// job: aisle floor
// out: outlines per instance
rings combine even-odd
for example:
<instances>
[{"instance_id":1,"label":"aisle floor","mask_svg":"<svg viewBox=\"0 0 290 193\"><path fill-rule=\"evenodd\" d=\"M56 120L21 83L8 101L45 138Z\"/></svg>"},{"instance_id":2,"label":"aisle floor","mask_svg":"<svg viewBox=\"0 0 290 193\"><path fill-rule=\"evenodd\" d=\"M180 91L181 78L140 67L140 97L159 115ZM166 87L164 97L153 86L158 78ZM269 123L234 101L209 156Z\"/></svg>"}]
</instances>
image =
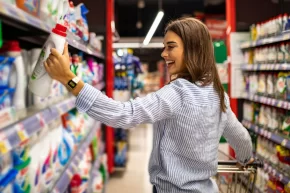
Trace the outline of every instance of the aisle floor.
<instances>
[{"instance_id":1,"label":"aisle floor","mask_svg":"<svg viewBox=\"0 0 290 193\"><path fill-rule=\"evenodd\" d=\"M152 187L149 181L148 168L149 159L152 147L153 136L152 134L153 128L152 130L152 125L142 125L130 131L130 138L129 136L130 143L129 156L127 168L125 172L119 171L110 176L109 183L108 181L106 193L152 193Z\"/></svg>"}]
</instances>

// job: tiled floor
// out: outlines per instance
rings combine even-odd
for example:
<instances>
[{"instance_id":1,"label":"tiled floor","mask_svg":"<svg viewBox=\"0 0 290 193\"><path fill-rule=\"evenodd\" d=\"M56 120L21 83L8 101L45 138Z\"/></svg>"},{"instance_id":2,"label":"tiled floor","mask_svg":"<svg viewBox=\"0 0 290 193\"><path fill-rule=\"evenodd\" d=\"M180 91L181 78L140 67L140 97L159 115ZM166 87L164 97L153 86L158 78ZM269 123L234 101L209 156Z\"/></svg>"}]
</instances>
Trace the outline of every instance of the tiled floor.
<instances>
[{"instance_id":1,"label":"tiled floor","mask_svg":"<svg viewBox=\"0 0 290 193\"><path fill-rule=\"evenodd\" d=\"M152 147L152 125L142 125L137 128L130 131L130 141L129 158L127 168L125 172L117 172L110 177L108 184L106 188L106 193L152 193L152 187L149 181L148 168L148 164L151 151Z\"/></svg>"}]
</instances>

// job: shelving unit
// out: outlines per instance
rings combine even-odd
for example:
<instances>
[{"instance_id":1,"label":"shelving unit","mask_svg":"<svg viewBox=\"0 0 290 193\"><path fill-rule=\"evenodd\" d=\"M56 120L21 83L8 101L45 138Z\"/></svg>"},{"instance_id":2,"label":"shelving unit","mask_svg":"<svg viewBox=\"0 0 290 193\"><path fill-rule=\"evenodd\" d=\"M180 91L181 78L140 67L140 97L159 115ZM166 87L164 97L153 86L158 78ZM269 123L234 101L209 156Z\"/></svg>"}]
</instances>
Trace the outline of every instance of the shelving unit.
<instances>
[{"instance_id":1,"label":"shelving unit","mask_svg":"<svg viewBox=\"0 0 290 193\"><path fill-rule=\"evenodd\" d=\"M290 69L290 64L286 64L287 63L283 64L245 64L241 66L243 67L241 67L243 71L289 71Z\"/></svg>"},{"instance_id":2,"label":"shelving unit","mask_svg":"<svg viewBox=\"0 0 290 193\"><path fill-rule=\"evenodd\" d=\"M254 124L249 121L243 120L242 123L246 128L254 132L259 135L264 137L280 145L289 149L290 149L290 139L278 134L276 134L272 132L268 131L263 128L261 128L258 126Z\"/></svg>"},{"instance_id":3,"label":"shelving unit","mask_svg":"<svg viewBox=\"0 0 290 193\"><path fill-rule=\"evenodd\" d=\"M268 97L261 96L257 95L244 94L244 96L243 98L251 101L256 102L263 104L265 104L271 106L280 108L288 110L290 110L290 102L284 100L280 100Z\"/></svg>"},{"instance_id":4,"label":"shelving unit","mask_svg":"<svg viewBox=\"0 0 290 193\"><path fill-rule=\"evenodd\" d=\"M0 15L2 15L3 19L12 25L22 28L24 27L23 25L30 27L32 27L43 32L48 35L51 31L53 27L37 18L10 4L0 1ZM80 40L71 33L67 32L68 33L67 40L68 44L73 47L86 53L97 57L101 59L104 59L104 55L100 52L95 50L93 50Z\"/></svg>"},{"instance_id":5,"label":"shelving unit","mask_svg":"<svg viewBox=\"0 0 290 193\"><path fill-rule=\"evenodd\" d=\"M265 172L266 172L270 175L275 177L276 178L285 185L289 185L290 183L290 178L284 175L283 173L279 172L279 170L275 167L271 166L273 165L271 164L262 157L261 155L257 154L256 157L264 162L264 168L263 168Z\"/></svg>"},{"instance_id":6,"label":"shelving unit","mask_svg":"<svg viewBox=\"0 0 290 193\"><path fill-rule=\"evenodd\" d=\"M75 96L65 100L57 104L45 109L35 113L20 121L9 126L8 126L0 131L0 156L7 153L14 148L18 146L24 141L31 137L35 133L40 130L46 125L63 114L67 112L75 107Z\"/></svg>"},{"instance_id":7,"label":"shelving unit","mask_svg":"<svg viewBox=\"0 0 290 193\"><path fill-rule=\"evenodd\" d=\"M259 46L267 45L269 44L276 43L284 41L286 41L290 40L290 34L289 32L285 32L280 35L272 37L260 39L256 41L248 41L241 44L240 48L243 49L247 49Z\"/></svg>"},{"instance_id":8,"label":"shelving unit","mask_svg":"<svg viewBox=\"0 0 290 193\"><path fill-rule=\"evenodd\" d=\"M83 139L82 143L80 144L78 148L74 153L67 165L54 186L50 192L55 193L61 193L65 192L66 189L69 184L74 173L78 170L78 166L80 162L83 158L84 157L84 153L89 146L92 141L94 137L94 132L95 134L99 128L100 130L101 123L99 122L97 122L92 129L88 132L87 136ZM96 162L95 165L97 164Z\"/></svg>"}]
</instances>

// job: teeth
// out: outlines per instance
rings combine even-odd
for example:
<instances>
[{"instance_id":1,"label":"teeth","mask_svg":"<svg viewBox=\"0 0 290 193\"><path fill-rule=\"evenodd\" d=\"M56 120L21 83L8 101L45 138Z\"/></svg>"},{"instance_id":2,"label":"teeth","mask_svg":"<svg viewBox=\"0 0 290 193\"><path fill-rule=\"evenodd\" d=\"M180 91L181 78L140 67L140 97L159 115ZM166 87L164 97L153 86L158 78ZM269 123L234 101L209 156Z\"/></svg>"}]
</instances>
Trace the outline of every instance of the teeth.
<instances>
[{"instance_id":1,"label":"teeth","mask_svg":"<svg viewBox=\"0 0 290 193\"><path fill-rule=\"evenodd\" d=\"M174 61L166 61L166 64L170 64L175 62Z\"/></svg>"}]
</instances>

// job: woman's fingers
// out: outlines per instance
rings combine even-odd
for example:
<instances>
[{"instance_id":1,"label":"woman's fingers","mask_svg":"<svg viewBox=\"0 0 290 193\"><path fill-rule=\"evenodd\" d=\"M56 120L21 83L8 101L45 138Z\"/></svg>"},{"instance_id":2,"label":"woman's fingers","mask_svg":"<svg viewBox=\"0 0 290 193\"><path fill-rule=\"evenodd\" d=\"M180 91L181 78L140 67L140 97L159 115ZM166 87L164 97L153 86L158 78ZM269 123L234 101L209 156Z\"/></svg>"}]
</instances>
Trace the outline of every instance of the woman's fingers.
<instances>
[{"instance_id":1,"label":"woman's fingers","mask_svg":"<svg viewBox=\"0 0 290 193\"><path fill-rule=\"evenodd\" d=\"M57 64L58 62L58 60L54 55L50 54L48 58L53 64Z\"/></svg>"},{"instance_id":2,"label":"woman's fingers","mask_svg":"<svg viewBox=\"0 0 290 193\"><path fill-rule=\"evenodd\" d=\"M56 57L57 59L61 57L62 55L54 48L53 48L50 50L52 55Z\"/></svg>"},{"instance_id":3,"label":"woman's fingers","mask_svg":"<svg viewBox=\"0 0 290 193\"><path fill-rule=\"evenodd\" d=\"M63 55L65 56L69 56L68 45L68 43L65 43Z\"/></svg>"}]
</instances>

